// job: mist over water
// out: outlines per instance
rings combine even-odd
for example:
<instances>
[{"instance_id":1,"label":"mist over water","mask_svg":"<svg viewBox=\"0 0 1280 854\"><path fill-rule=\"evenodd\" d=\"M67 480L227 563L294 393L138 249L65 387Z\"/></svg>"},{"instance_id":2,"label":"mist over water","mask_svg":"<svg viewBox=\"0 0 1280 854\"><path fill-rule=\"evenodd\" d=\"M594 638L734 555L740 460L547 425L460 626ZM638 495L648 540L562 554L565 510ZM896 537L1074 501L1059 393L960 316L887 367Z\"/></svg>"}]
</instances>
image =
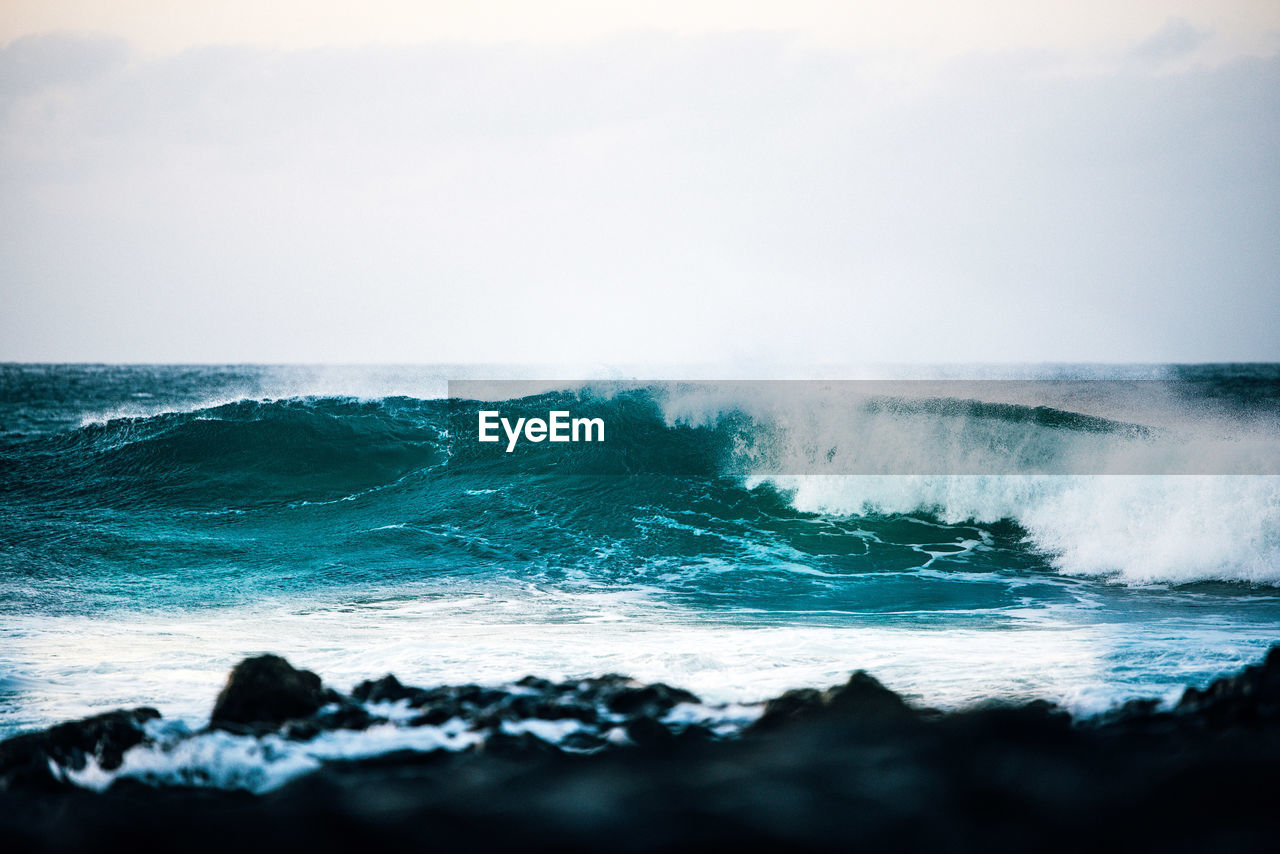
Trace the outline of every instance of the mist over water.
<instances>
[{"instance_id":1,"label":"mist over water","mask_svg":"<svg viewBox=\"0 0 1280 854\"><path fill-rule=\"evenodd\" d=\"M517 414L566 408L605 417L610 439L599 447L530 446L510 455L473 453L460 433L456 379L516 379L517 369L8 366L0 378L0 733L29 728L90 711L144 703L198 723L230 666L251 652L277 651L341 687L390 671L415 684L510 681L529 673L556 678L615 672L686 686L711 701L755 701L801 685L827 686L860 667L925 703L953 707L991 697L1046 697L1091 712L1133 696L1167 697L1258 657L1278 637L1280 586L1280 371L1273 366L987 369L931 368L924 386L901 370L856 377L874 382L842 397L806 383L616 383L618 372L572 382L542 381L527 395L484 403ZM1044 379L1063 381L1046 403Z\"/></svg>"}]
</instances>

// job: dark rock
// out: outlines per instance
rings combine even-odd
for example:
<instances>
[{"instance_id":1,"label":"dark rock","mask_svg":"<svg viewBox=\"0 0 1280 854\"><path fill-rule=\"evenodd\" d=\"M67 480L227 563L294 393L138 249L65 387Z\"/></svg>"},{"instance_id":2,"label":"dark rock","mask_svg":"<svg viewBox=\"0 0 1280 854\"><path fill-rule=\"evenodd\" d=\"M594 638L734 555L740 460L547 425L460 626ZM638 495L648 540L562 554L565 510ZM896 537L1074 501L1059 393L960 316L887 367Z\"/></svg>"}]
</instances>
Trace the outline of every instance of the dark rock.
<instances>
[{"instance_id":1,"label":"dark rock","mask_svg":"<svg viewBox=\"0 0 1280 854\"><path fill-rule=\"evenodd\" d=\"M545 679L529 675L521 679L513 684L525 688L531 688L544 693L552 691L556 688L555 684Z\"/></svg>"},{"instance_id":2,"label":"dark rock","mask_svg":"<svg viewBox=\"0 0 1280 854\"><path fill-rule=\"evenodd\" d=\"M50 767L49 762L74 770L84 770L89 757L93 757L104 770L114 770L120 766L125 751L147 739L141 725L160 716L159 712L147 706L131 710L119 710L76 721L60 724L42 732L20 735L0 743L0 788L16 785L44 787L59 785Z\"/></svg>"},{"instance_id":3,"label":"dark rock","mask_svg":"<svg viewBox=\"0 0 1280 854\"><path fill-rule=\"evenodd\" d=\"M1280 720L1280 645L1272 648L1262 663L1249 666L1239 673L1218 679L1203 690L1189 686L1173 713L1185 721L1193 719L1198 723L1213 727L1220 727L1235 724L1255 724L1267 721Z\"/></svg>"},{"instance_id":4,"label":"dark rock","mask_svg":"<svg viewBox=\"0 0 1280 854\"><path fill-rule=\"evenodd\" d=\"M579 751L596 751L608 747L608 742L598 735L583 731L569 733L560 743L561 748Z\"/></svg>"},{"instance_id":5,"label":"dark rock","mask_svg":"<svg viewBox=\"0 0 1280 854\"><path fill-rule=\"evenodd\" d=\"M865 723L899 723L916 720L920 715L899 696L864 671L860 670L853 673L847 683L824 692L811 689L795 689L767 702L761 716L752 727L752 731L769 731L794 722L820 717Z\"/></svg>"},{"instance_id":6,"label":"dark rock","mask_svg":"<svg viewBox=\"0 0 1280 854\"><path fill-rule=\"evenodd\" d=\"M311 719L289 721L281 727L280 734L285 738L296 741L311 741L326 730ZM251 728L249 732L236 731L236 734L253 734ZM229 725L236 727L238 731L242 725Z\"/></svg>"},{"instance_id":7,"label":"dark rock","mask_svg":"<svg viewBox=\"0 0 1280 854\"><path fill-rule=\"evenodd\" d=\"M806 688L790 690L776 698L767 701L763 713L753 726L753 730L770 730L790 722L811 717L826 709L826 695L815 689Z\"/></svg>"},{"instance_id":8,"label":"dark rock","mask_svg":"<svg viewBox=\"0 0 1280 854\"><path fill-rule=\"evenodd\" d=\"M635 718L626 725L625 731L628 739L638 747L651 749L656 748L664 748L672 746L675 741L675 737L669 729L658 721L651 717L644 716Z\"/></svg>"},{"instance_id":9,"label":"dark rock","mask_svg":"<svg viewBox=\"0 0 1280 854\"><path fill-rule=\"evenodd\" d=\"M409 708L420 708L442 704L448 704L454 706L458 705L456 694L457 689L451 686L442 686L432 689L410 689L412 692L408 699Z\"/></svg>"},{"instance_id":10,"label":"dark rock","mask_svg":"<svg viewBox=\"0 0 1280 854\"><path fill-rule=\"evenodd\" d=\"M477 709L484 709L499 703L509 696L507 692L471 684L452 689L454 699L461 704Z\"/></svg>"},{"instance_id":11,"label":"dark rock","mask_svg":"<svg viewBox=\"0 0 1280 854\"><path fill-rule=\"evenodd\" d=\"M478 709L471 709L470 721L478 728L497 728L504 722L509 722L527 719L533 717L533 708L537 698L524 696L506 698L503 702L487 705Z\"/></svg>"},{"instance_id":12,"label":"dark rock","mask_svg":"<svg viewBox=\"0 0 1280 854\"><path fill-rule=\"evenodd\" d=\"M946 728L956 729L962 728L972 733L1011 743L1027 739L1037 740L1044 743L1059 742L1070 733L1073 721L1071 715L1054 704L1040 699L1020 705L996 702L965 711L955 713L943 720L942 725Z\"/></svg>"},{"instance_id":13,"label":"dark rock","mask_svg":"<svg viewBox=\"0 0 1280 854\"><path fill-rule=\"evenodd\" d=\"M712 730L702 724L689 724L675 732L676 743L682 747L697 744L704 744L717 740Z\"/></svg>"},{"instance_id":14,"label":"dark rock","mask_svg":"<svg viewBox=\"0 0 1280 854\"><path fill-rule=\"evenodd\" d=\"M591 725L598 721L599 715L595 707L570 699L538 702L532 709L533 716L546 720L574 719Z\"/></svg>"},{"instance_id":15,"label":"dark rock","mask_svg":"<svg viewBox=\"0 0 1280 854\"><path fill-rule=\"evenodd\" d=\"M394 702L406 699L411 699L420 693L419 689L409 688L401 684L399 680L392 674L388 674L377 681L367 680L362 682L353 690L352 695L355 699L364 702Z\"/></svg>"},{"instance_id":16,"label":"dark rock","mask_svg":"<svg viewBox=\"0 0 1280 854\"><path fill-rule=\"evenodd\" d=\"M1153 699L1132 699L1123 704L1118 711L1118 718L1148 718L1158 713L1160 701Z\"/></svg>"},{"instance_id":17,"label":"dark rock","mask_svg":"<svg viewBox=\"0 0 1280 854\"><path fill-rule=\"evenodd\" d=\"M655 717L662 715L679 703L697 703L700 699L695 695L682 689L674 688L663 683L655 683L639 687L624 687L614 693L607 701L608 709L619 714Z\"/></svg>"},{"instance_id":18,"label":"dark rock","mask_svg":"<svg viewBox=\"0 0 1280 854\"><path fill-rule=\"evenodd\" d=\"M827 708L842 715L855 716L863 721L899 722L915 718L915 712L899 695L884 686L877 680L862 669L852 674L847 684L830 690L825 699Z\"/></svg>"},{"instance_id":19,"label":"dark rock","mask_svg":"<svg viewBox=\"0 0 1280 854\"><path fill-rule=\"evenodd\" d=\"M439 726L452 719L459 716L460 709L454 705L446 703L440 703L430 707L425 711L409 720L407 725L415 727L427 725L434 726Z\"/></svg>"},{"instance_id":20,"label":"dark rock","mask_svg":"<svg viewBox=\"0 0 1280 854\"><path fill-rule=\"evenodd\" d=\"M265 655L243 660L232 671L225 686L218 696L211 717L211 726L221 728L226 724L241 724L263 729L274 729L288 720L310 716L323 706L328 698L317 675L311 672L294 668L284 658L274 655Z\"/></svg>"},{"instance_id":21,"label":"dark rock","mask_svg":"<svg viewBox=\"0 0 1280 854\"><path fill-rule=\"evenodd\" d=\"M1162 711L1153 703L1132 704L1112 716L1078 723L1051 703L1035 702L925 715L863 674L828 692L793 691L769 703L761 720L781 723L765 737L717 740L702 726L667 728L656 715L633 713L621 724L637 746L614 750L610 739L587 730L566 737L561 746L595 754L569 754L529 733L511 735L500 721L484 746L456 753L405 751L335 762L266 795L124 781L103 792L16 786L0 790L0 839L6 850L72 852L105 850L210 852L304 850L311 854L377 847L530 852L764 850L1019 854L1026 851L1272 852L1280 831L1272 785L1280 759L1280 719L1269 713L1280 654L1236 676L1191 693L1175 711ZM521 688L540 707L564 702L599 707L638 685L620 678ZM423 714L457 708L470 720L508 706L512 693L467 687L432 690ZM0 744L0 769L45 767L53 731ZM73 747L85 756L107 753L90 726ZM328 711L285 723L284 732L313 726Z\"/></svg>"},{"instance_id":22,"label":"dark rock","mask_svg":"<svg viewBox=\"0 0 1280 854\"><path fill-rule=\"evenodd\" d=\"M633 680L629 677L619 674L611 673L600 676L578 680L575 684L577 690L581 693L595 695L614 692L633 685Z\"/></svg>"},{"instance_id":23,"label":"dark rock","mask_svg":"<svg viewBox=\"0 0 1280 854\"><path fill-rule=\"evenodd\" d=\"M321 711L311 719L318 726L324 730L364 730L375 723L384 722L385 718L373 716L360 706L349 701L343 701Z\"/></svg>"},{"instance_id":24,"label":"dark rock","mask_svg":"<svg viewBox=\"0 0 1280 854\"><path fill-rule=\"evenodd\" d=\"M492 706L492 714L506 720L521 720L537 716L536 711L542 702L540 697L532 695L521 695L509 695L502 700Z\"/></svg>"},{"instance_id":25,"label":"dark rock","mask_svg":"<svg viewBox=\"0 0 1280 854\"><path fill-rule=\"evenodd\" d=\"M486 755L509 757L554 756L562 755L562 751L555 745L541 739L531 733L508 734L499 730L489 734L484 743L481 752Z\"/></svg>"}]
</instances>

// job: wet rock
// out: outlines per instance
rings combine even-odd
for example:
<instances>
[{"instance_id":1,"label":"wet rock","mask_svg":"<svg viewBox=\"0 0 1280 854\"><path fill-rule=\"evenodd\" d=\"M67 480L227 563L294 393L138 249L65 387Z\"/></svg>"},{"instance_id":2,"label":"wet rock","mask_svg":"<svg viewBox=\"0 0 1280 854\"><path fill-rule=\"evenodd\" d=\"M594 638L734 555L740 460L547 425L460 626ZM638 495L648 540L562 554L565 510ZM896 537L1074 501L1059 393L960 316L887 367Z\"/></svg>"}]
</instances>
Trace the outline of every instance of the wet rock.
<instances>
[{"instance_id":1,"label":"wet rock","mask_svg":"<svg viewBox=\"0 0 1280 854\"><path fill-rule=\"evenodd\" d=\"M311 716L327 702L328 698L317 675L309 671L296 669L280 656L265 655L246 659L233 669L225 686L218 696L211 717L211 727L226 728L226 724L237 724L258 729L274 730L288 720Z\"/></svg>"},{"instance_id":2,"label":"wet rock","mask_svg":"<svg viewBox=\"0 0 1280 854\"><path fill-rule=\"evenodd\" d=\"M648 749L663 748L670 748L675 742L675 736L667 727L651 717L639 717L627 723L625 730L627 737L635 746Z\"/></svg>"},{"instance_id":3,"label":"wet rock","mask_svg":"<svg viewBox=\"0 0 1280 854\"><path fill-rule=\"evenodd\" d=\"M486 709L497 704L509 696L507 692L497 689L487 688L472 684L450 689L453 699L464 706L477 710Z\"/></svg>"},{"instance_id":4,"label":"wet rock","mask_svg":"<svg viewBox=\"0 0 1280 854\"><path fill-rule=\"evenodd\" d=\"M807 688L789 690L778 697L767 701L763 713L753 726L753 730L763 731L774 729L790 722L811 717L825 709L826 701L824 693L814 689Z\"/></svg>"},{"instance_id":5,"label":"wet rock","mask_svg":"<svg viewBox=\"0 0 1280 854\"><path fill-rule=\"evenodd\" d=\"M318 726L324 730L363 730L376 723L385 722L386 719L372 715L362 707L349 701L345 701L325 707L311 719Z\"/></svg>"},{"instance_id":6,"label":"wet rock","mask_svg":"<svg viewBox=\"0 0 1280 854\"><path fill-rule=\"evenodd\" d=\"M576 690L584 694L597 695L608 693L615 693L620 690L634 685L633 680L629 677L619 674L611 673L600 676L582 679L574 683Z\"/></svg>"},{"instance_id":7,"label":"wet rock","mask_svg":"<svg viewBox=\"0 0 1280 854\"><path fill-rule=\"evenodd\" d=\"M864 671L860 670L853 673L847 683L824 692L813 689L795 689L767 702L761 716L752 727L752 731L768 731L796 722L820 717L865 723L890 724L916 720L920 714L897 694Z\"/></svg>"},{"instance_id":8,"label":"wet rock","mask_svg":"<svg viewBox=\"0 0 1280 854\"><path fill-rule=\"evenodd\" d=\"M409 689L413 691L408 700L409 707L417 709L431 707L440 705L459 706L456 695L457 689L452 686L442 686L432 689Z\"/></svg>"},{"instance_id":9,"label":"wet rock","mask_svg":"<svg viewBox=\"0 0 1280 854\"><path fill-rule=\"evenodd\" d=\"M716 740L715 733L706 726L699 724L688 724L674 733L678 745L682 747L698 744L710 743Z\"/></svg>"},{"instance_id":10,"label":"wet rock","mask_svg":"<svg viewBox=\"0 0 1280 854\"><path fill-rule=\"evenodd\" d=\"M829 709L842 715L855 716L864 721L899 722L915 718L916 713L902 698L863 670L858 670L852 674L847 683L828 692L824 702Z\"/></svg>"},{"instance_id":11,"label":"wet rock","mask_svg":"<svg viewBox=\"0 0 1280 854\"><path fill-rule=\"evenodd\" d=\"M523 688L530 688L543 693L550 692L556 690L558 686L548 680L530 675L521 679L514 684Z\"/></svg>"},{"instance_id":12,"label":"wet rock","mask_svg":"<svg viewBox=\"0 0 1280 854\"><path fill-rule=\"evenodd\" d=\"M791 691L769 703L761 720L782 724L765 738L718 739L703 726L665 723L663 715L612 711L609 702L623 695L634 709L661 708L667 701L646 699L645 686L620 678L553 684L528 682L509 691L463 686L424 691L423 715L458 709L464 719L527 707L547 721L562 707L596 709L599 722L567 735L558 747L497 717L487 743L460 752L401 750L344 761L329 761L309 775L267 795L122 781L103 793L16 787L0 791L0 837L10 850L243 850L295 848L315 854L374 846L523 851L618 851L737 849L1015 854L1027 851L1273 851L1280 828L1273 802L1275 769L1280 766L1280 720L1269 710L1277 695L1278 654L1266 663L1188 695L1174 712L1150 702L1131 704L1111 716L1079 723L1049 702L997 705L933 714L918 710L863 673L828 691ZM0 767L47 767L51 749L24 737L0 745ZM286 722L280 731L301 733L326 716L347 714L344 703L327 694L321 711ZM108 754L88 727L75 747L86 757ZM1200 721L1219 713L1242 724L1205 727Z\"/></svg>"},{"instance_id":13,"label":"wet rock","mask_svg":"<svg viewBox=\"0 0 1280 854\"><path fill-rule=\"evenodd\" d=\"M459 716L460 709L452 704L441 703L430 707L420 714L410 719L407 724L412 727L425 726L439 726L454 718Z\"/></svg>"},{"instance_id":14,"label":"wet rock","mask_svg":"<svg viewBox=\"0 0 1280 854\"><path fill-rule=\"evenodd\" d=\"M495 717L507 720L521 720L537 716L537 710L542 703L542 699L536 695L509 695L491 706L491 714Z\"/></svg>"},{"instance_id":15,"label":"wet rock","mask_svg":"<svg viewBox=\"0 0 1280 854\"><path fill-rule=\"evenodd\" d=\"M363 702L394 702L406 699L411 699L420 693L420 689L406 687L391 673L378 680L367 680L358 684L351 694L356 699Z\"/></svg>"},{"instance_id":16,"label":"wet rock","mask_svg":"<svg viewBox=\"0 0 1280 854\"><path fill-rule=\"evenodd\" d=\"M311 720L294 720L286 723L280 730L280 734L289 740L306 742L315 739L325 730L315 722ZM254 734L250 732L239 731L237 734ZM239 724L234 726L240 730Z\"/></svg>"},{"instance_id":17,"label":"wet rock","mask_svg":"<svg viewBox=\"0 0 1280 854\"><path fill-rule=\"evenodd\" d=\"M481 752L486 755L494 756L526 758L532 756L556 756L563 755L561 750L556 746L539 738L531 733L510 734L499 730L491 733L485 740Z\"/></svg>"},{"instance_id":18,"label":"wet rock","mask_svg":"<svg viewBox=\"0 0 1280 854\"><path fill-rule=\"evenodd\" d=\"M608 742L600 736L589 732L579 731L568 734L560 743L563 749L586 752L598 751L608 747Z\"/></svg>"},{"instance_id":19,"label":"wet rock","mask_svg":"<svg viewBox=\"0 0 1280 854\"><path fill-rule=\"evenodd\" d=\"M649 685L634 687L629 686L616 691L607 701L607 705L610 710L620 714L653 717L661 716L680 703L699 703L699 698L690 692L669 686L663 683L654 683Z\"/></svg>"},{"instance_id":20,"label":"wet rock","mask_svg":"<svg viewBox=\"0 0 1280 854\"><path fill-rule=\"evenodd\" d=\"M1071 715L1054 704L1043 700L1036 700L1021 705L993 702L947 716L941 724L944 729L967 732L970 737L1010 743L1037 741L1043 744L1060 743L1069 736L1073 723Z\"/></svg>"},{"instance_id":21,"label":"wet rock","mask_svg":"<svg viewBox=\"0 0 1280 854\"><path fill-rule=\"evenodd\" d=\"M1189 687L1174 710L1175 715L1185 721L1191 719L1208 726L1221 727L1236 724L1252 724L1280 720L1280 646L1274 646L1262 663L1249 666L1239 673L1219 679L1204 689Z\"/></svg>"},{"instance_id":22,"label":"wet rock","mask_svg":"<svg viewBox=\"0 0 1280 854\"><path fill-rule=\"evenodd\" d=\"M1118 709L1115 718L1120 719L1147 719L1159 714L1160 701L1149 698L1140 698L1127 701Z\"/></svg>"},{"instance_id":23,"label":"wet rock","mask_svg":"<svg viewBox=\"0 0 1280 854\"><path fill-rule=\"evenodd\" d=\"M599 714L595 707L568 698L549 701L543 701L534 705L532 709L533 716L546 720L556 720L573 719L589 724L595 724L599 719Z\"/></svg>"},{"instance_id":24,"label":"wet rock","mask_svg":"<svg viewBox=\"0 0 1280 854\"><path fill-rule=\"evenodd\" d=\"M146 740L143 723L161 717L159 712L149 706L128 710L119 710L55 726L45 731L17 736L0 743L0 789L11 785L53 787L61 784L50 767L50 762L67 769L83 770L91 757L105 770L114 770L120 766L124 752Z\"/></svg>"}]
</instances>

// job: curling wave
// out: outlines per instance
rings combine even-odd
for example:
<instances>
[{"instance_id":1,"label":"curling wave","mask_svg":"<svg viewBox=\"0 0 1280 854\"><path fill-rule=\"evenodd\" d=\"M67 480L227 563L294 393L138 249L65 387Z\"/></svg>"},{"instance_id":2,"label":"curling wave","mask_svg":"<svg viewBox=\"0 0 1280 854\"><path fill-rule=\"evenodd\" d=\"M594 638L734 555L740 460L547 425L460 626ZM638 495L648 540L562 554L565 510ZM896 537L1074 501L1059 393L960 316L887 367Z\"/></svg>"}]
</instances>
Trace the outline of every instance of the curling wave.
<instances>
[{"instance_id":1,"label":"curling wave","mask_svg":"<svg viewBox=\"0 0 1280 854\"><path fill-rule=\"evenodd\" d=\"M1062 572L1141 583L1216 580L1280 584L1280 477L1273 474L1197 473L1207 458L1227 472L1266 470L1278 447L1269 413L1189 415L1185 396L1170 404L1168 388L1090 385L1079 411L1019 400L1026 388L994 383L975 389L996 399L938 396L944 386L853 387L853 391L786 383L608 386L597 384L481 404L472 400L322 397L251 400L100 422L8 440L3 449L3 493L30 506L159 508L228 513L291 508L380 495L360 504L370 528L423 527L414 511L438 509L441 524L463 496L491 495L484 512L502 515L509 529L467 541L500 562L529 552L492 543L520 541L545 527L510 506L511 496L551 478L606 474L646 475L644 487L591 478L564 485L570 500L549 499L548 509L562 533L571 519L584 535L552 555L579 566L592 563L591 554L568 554L622 518L687 520L710 548L675 548L685 567L723 561L797 563L796 534L821 517L847 519L919 516L956 528L942 543L984 542L966 527L1012 522L1024 540ZM494 406L515 418L565 408L609 424L609 442L595 446L524 445L514 455L470 442L476 410ZM898 561L864 534L848 533L870 556L863 569L875 569L875 557ZM621 535L614 552L644 561L648 551ZM778 520L779 496L794 514ZM753 509L746 517L731 508L744 502ZM678 525L659 522L672 537ZM1064 395L1081 403L1078 389Z\"/></svg>"}]
</instances>

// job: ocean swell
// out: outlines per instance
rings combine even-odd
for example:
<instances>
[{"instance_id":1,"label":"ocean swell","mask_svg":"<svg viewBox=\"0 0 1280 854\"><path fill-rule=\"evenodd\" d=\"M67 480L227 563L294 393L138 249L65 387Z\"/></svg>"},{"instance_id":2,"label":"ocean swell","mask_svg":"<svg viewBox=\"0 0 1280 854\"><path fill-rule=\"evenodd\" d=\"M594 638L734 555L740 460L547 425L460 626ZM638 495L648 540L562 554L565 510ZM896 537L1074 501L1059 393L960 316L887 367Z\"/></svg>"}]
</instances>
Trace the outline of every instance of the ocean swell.
<instances>
[{"instance_id":1,"label":"ocean swell","mask_svg":"<svg viewBox=\"0 0 1280 854\"><path fill-rule=\"evenodd\" d=\"M915 516L953 526L1013 522L1031 547L1067 575L1101 576L1132 584L1179 584L1210 580L1280 585L1280 476L1271 472L1280 447L1273 409L1224 408L1214 387L1190 397L1185 388L1144 383L1008 384L817 384L776 382L700 384L580 384L568 389L482 403L474 399L314 397L255 399L84 423L75 428L6 438L0 492L23 505L221 513L292 508L382 492L377 505L361 504L361 530L427 530L420 514L436 509L441 520L454 519L459 505L504 515L503 537L514 543L577 528L603 566L611 553L644 555L645 525L662 524L664 536L681 538L682 572L734 560L739 551L701 552L711 544L751 541L756 552L771 551L752 518L774 519L779 495L793 514L833 518ZM595 445L523 444L512 453L473 442L476 413L483 406L518 418L560 409L605 420L609 440ZM543 499L536 518L515 507L474 498L543 482L562 485L574 500ZM556 481L583 475L646 475L643 489L609 477ZM499 563L509 556L501 543L482 547ZM579 565L584 556L554 555L549 559ZM638 528L632 541L617 531L623 523ZM940 540L972 540L971 530ZM546 556L555 540L543 539L538 549ZM608 530L613 546L592 532Z\"/></svg>"}]
</instances>

